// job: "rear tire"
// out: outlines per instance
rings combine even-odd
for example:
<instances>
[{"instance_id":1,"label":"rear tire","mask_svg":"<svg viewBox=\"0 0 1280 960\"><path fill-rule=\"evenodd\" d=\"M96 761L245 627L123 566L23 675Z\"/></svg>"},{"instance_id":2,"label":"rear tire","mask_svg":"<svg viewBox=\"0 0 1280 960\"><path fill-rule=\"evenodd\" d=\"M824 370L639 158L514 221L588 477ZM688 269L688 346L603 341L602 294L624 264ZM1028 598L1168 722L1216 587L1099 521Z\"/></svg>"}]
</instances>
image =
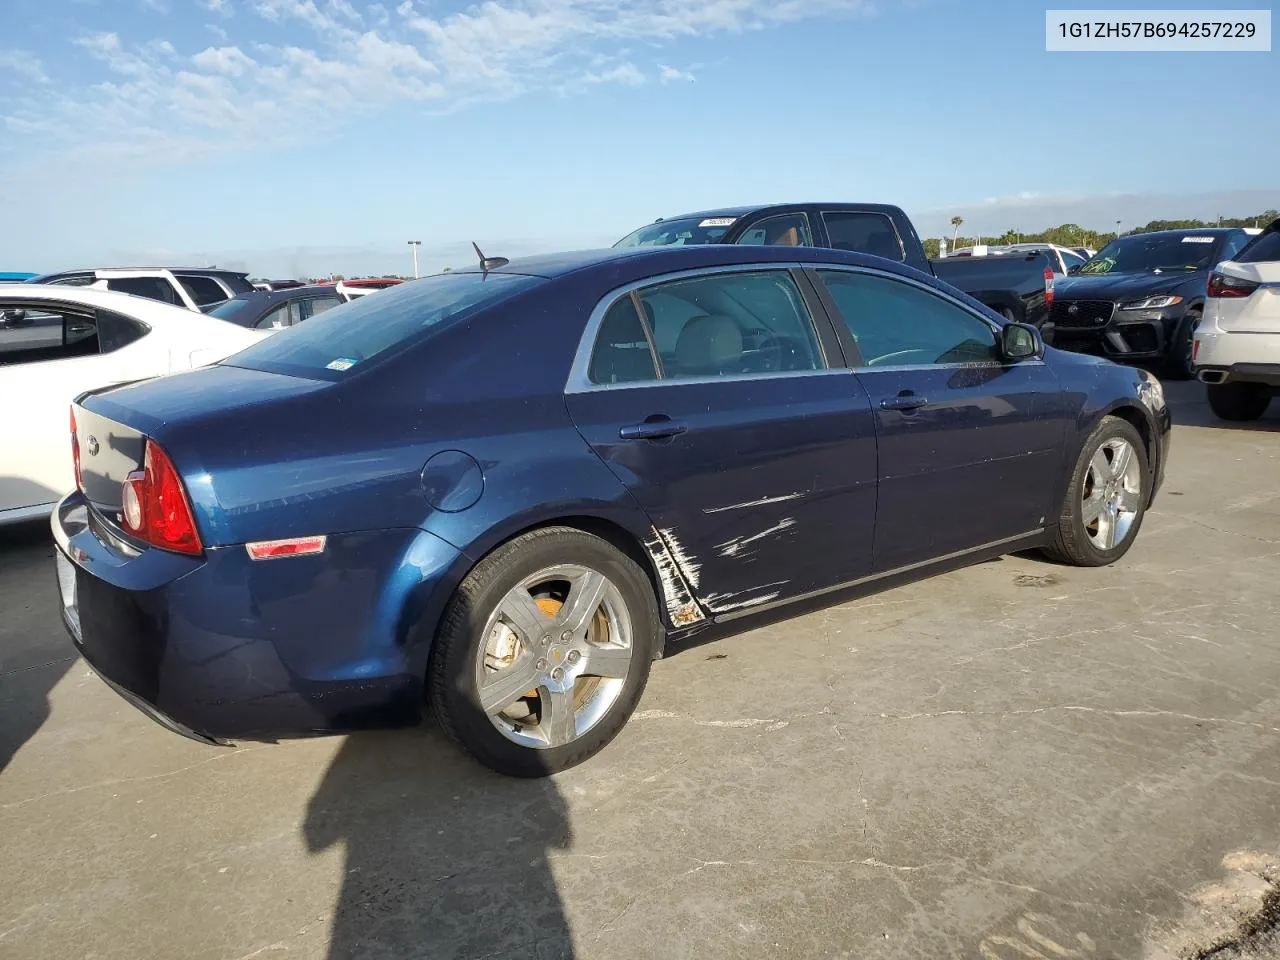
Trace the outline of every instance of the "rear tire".
<instances>
[{"instance_id":1,"label":"rear tire","mask_svg":"<svg viewBox=\"0 0 1280 960\"><path fill-rule=\"evenodd\" d=\"M1151 481L1145 445L1138 431L1127 421L1114 415L1103 418L1084 444L1070 479L1051 541L1042 551L1052 560L1080 567L1105 566L1123 557L1135 540L1141 526L1150 494Z\"/></svg>"},{"instance_id":2,"label":"rear tire","mask_svg":"<svg viewBox=\"0 0 1280 960\"><path fill-rule=\"evenodd\" d=\"M1261 417L1266 410L1271 400L1270 390L1266 385L1244 382L1229 382L1222 384L1206 384L1208 402L1215 415L1224 420L1237 422L1252 421Z\"/></svg>"},{"instance_id":3,"label":"rear tire","mask_svg":"<svg viewBox=\"0 0 1280 960\"><path fill-rule=\"evenodd\" d=\"M502 775L540 777L566 769L592 757L615 737L634 711L644 689L662 632L659 612L650 581L636 562L603 540L573 527L548 527L529 532L496 549L469 572L445 611L428 670L428 702L444 733L478 761Z\"/></svg>"}]
</instances>

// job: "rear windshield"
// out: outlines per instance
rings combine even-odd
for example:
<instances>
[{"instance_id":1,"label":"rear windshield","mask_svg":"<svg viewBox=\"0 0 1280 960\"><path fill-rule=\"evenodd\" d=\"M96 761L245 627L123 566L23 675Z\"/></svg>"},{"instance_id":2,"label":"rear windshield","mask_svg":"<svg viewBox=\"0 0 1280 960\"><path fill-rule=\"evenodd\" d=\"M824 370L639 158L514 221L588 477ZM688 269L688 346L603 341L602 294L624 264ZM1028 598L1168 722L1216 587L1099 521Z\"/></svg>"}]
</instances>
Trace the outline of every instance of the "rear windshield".
<instances>
[{"instance_id":1,"label":"rear windshield","mask_svg":"<svg viewBox=\"0 0 1280 960\"><path fill-rule=\"evenodd\" d=\"M735 221L735 217L727 216L722 217L712 216L668 220L657 222L638 229L614 244L615 248L666 246L701 245L718 243Z\"/></svg>"},{"instance_id":2,"label":"rear windshield","mask_svg":"<svg viewBox=\"0 0 1280 960\"><path fill-rule=\"evenodd\" d=\"M1269 230L1256 237L1238 254L1234 258L1235 262L1247 263L1280 261L1280 230Z\"/></svg>"},{"instance_id":3,"label":"rear windshield","mask_svg":"<svg viewBox=\"0 0 1280 960\"><path fill-rule=\"evenodd\" d=\"M396 285L373 296L363 297L326 311L304 322L276 333L224 361L229 365L320 379L339 379L349 371L358 369L383 354L410 343L429 329L459 318L542 282L542 278L513 274L468 272L442 274Z\"/></svg>"}]
</instances>

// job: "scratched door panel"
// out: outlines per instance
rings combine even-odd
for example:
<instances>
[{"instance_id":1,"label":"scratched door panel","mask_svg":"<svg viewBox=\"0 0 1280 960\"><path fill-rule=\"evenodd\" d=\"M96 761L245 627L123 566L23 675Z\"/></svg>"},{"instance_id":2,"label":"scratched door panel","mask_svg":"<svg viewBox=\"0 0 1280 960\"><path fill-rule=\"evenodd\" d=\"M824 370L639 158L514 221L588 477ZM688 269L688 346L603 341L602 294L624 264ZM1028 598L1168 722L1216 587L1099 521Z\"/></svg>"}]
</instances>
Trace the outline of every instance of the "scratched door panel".
<instances>
[{"instance_id":1,"label":"scratched door panel","mask_svg":"<svg viewBox=\"0 0 1280 960\"><path fill-rule=\"evenodd\" d=\"M728 613L862 576L869 572L875 517L876 458L874 425L869 401L854 377L845 370L810 374L685 383L677 381L591 391L566 396L570 414L587 442L630 490L677 557L699 601L713 613ZM686 425L684 433L656 440L621 440L620 429L661 415Z\"/></svg>"}]
</instances>

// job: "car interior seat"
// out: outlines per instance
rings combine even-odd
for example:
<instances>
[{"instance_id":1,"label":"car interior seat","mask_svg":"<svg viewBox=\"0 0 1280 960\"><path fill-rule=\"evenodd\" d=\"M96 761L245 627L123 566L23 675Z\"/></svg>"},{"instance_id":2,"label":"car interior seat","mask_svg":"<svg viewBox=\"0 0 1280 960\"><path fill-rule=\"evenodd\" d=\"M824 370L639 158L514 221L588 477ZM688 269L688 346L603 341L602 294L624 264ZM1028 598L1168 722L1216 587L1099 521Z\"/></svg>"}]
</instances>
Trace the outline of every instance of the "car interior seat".
<instances>
[{"instance_id":1,"label":"car interior seat","mask_svg":"<svg viewBox=\"0 0 1280 960\"><path fill-rule=\"evenodd\" d=\"M742 332L737 323L727 316L715 315L701 315L690 319L681 331L676 344L676 364L680 372L689 375L717 375L734 370L742 365L744 344Z\"/></svg>"}]
</instances>

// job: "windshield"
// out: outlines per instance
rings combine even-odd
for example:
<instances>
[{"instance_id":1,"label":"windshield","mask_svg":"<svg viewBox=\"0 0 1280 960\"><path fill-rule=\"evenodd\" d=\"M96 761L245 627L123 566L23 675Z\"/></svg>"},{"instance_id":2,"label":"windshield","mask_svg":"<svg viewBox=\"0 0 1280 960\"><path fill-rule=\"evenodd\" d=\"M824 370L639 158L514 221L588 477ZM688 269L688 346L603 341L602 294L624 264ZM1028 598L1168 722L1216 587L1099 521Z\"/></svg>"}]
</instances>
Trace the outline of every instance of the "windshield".
<instances>
[{"instance_id":1,"label":"windshield","mask_svg":"<svg viewBox=\"0 0 1280 960\"><path fill-rule=\"evenodd\" d=\"M224 361L229 365L321 379L337 379L354 368L361 368L374 358L417 339L424 331L441 325L542 282L543 278L513 274L463 272L441 274L397 285L372 296L362 297L309 318L306 322L286 328Z\"/></svg>"},{"instance_id":2,"label":"windshield","mask_svg":"<svg viewBox=\"0 0 1280 960\"><path fill-rule=\"evenodd\" d=\"M1110 242L1079 269L1081 274L1131 273L1155 271L1183 271L1207 268L1214 265L1220 237L1214 235L1190 231L1181 233L1141 235L1118 238Z\"/></svg>"},{"instance_id":3,"label":"windshield","mask_svg":"<svg viewBox=\"0 0 1280 960\"><path fill-rule=\"evenodd\" d=\"M616 248L646 247L674 245L701 245L718 243L735 221L736 217L727 216L723 217L695 217L660 221L638 229L613 245Z\"/></svg>"},{"instance_id":4,"label":"windshield","mask_svg":"<svg viewBox=\"0 0 1280 960\"><path fill-rule=\"evenodd\" d=\"M247 307L249 301L242 298L233 298L208 308L204 311L207 315L223 319L231 319Z\"/></svg>"}]
</instances>

